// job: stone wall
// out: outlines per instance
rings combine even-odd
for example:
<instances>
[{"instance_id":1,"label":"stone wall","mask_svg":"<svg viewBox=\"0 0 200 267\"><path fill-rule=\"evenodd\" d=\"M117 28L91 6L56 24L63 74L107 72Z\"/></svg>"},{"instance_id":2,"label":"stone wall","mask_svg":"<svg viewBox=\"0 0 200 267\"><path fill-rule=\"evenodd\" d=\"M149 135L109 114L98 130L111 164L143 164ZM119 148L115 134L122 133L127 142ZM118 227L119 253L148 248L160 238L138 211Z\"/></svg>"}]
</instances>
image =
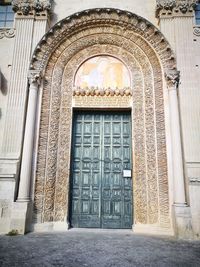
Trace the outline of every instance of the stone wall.
<instances>
[{"instance_id":1,"label":"stone wall","mask_svg":"<svg viewBox=\"0 0 200 267\"><path fill-rule=\"evenodd\" d=\"M122 10L126 10L134 13L145 18L155 25L157 25L157 21L155 17L155 12L156 0L150 0L142 2L139 0L128 0L124 2L120 0L86 0L76 0L72 1L56 0L53 4L53 13L51 22L51 26L52 26L57 22L65 18L70 15L87 9L96 8L117 8Z\"/></svg>"}]
</instances>

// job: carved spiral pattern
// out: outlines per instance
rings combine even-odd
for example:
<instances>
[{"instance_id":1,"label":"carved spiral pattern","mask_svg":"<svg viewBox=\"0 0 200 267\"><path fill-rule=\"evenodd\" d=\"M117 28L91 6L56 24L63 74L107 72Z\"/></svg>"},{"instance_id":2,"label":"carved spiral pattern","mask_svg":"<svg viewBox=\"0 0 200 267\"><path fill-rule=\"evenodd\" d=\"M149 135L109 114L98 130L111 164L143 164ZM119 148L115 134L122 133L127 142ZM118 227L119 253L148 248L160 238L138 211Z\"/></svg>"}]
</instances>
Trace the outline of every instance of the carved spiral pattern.
<instances>
[{"instance_id":1,"label":"carved spiral pattern","mask_svg":"<svg viewBox=\"0 0 200 267\"><path fill-rule=\"evenodd\" d=\"M0 29L0 39L5 38L3 37L8 38L13 38L15 35L15 30L13 29Z\"/></svg>"}]
</instances>

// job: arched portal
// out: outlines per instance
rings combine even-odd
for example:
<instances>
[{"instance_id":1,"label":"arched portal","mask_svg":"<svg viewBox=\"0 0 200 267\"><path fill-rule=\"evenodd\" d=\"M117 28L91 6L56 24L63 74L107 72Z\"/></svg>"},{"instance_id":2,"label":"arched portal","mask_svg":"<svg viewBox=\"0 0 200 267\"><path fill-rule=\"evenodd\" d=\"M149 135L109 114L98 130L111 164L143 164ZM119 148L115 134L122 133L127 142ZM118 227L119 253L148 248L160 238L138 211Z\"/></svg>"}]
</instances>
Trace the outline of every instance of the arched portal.
<instances>
[{"instance_id":1,"label":"arched portal","mask_svg":"<svg viewBox=\"0 0 200 267\"><path fill-rule=\"evenodd\" d=\"M151 225L161 229L170 230L171 226L169 203L167 152L166 144L164 87L165 85L164 76L168 77L168 72L175 70L175 60L169 45L161 33L150 23L141 17L125 11L110 9L95 9L81 12L69 17L58 23L44 36L34 52L31 64L31 70L42 72L43 82L42 90L38 153L34 197L34 223L65 222L70 221L70 196L71 188L70 184L71 170L73 112L77 109L104 110L131 110L132 134L132 159L133 171L132 175L133 195L133 223L135 227L142 225ZM94 84L89 88L74 87L74 81L81 66L90 59L104 56L115 58L126 66L130 76L130 87L118 89L111 83L109 88L92 88Z\"/></svg>"}]
</instances>

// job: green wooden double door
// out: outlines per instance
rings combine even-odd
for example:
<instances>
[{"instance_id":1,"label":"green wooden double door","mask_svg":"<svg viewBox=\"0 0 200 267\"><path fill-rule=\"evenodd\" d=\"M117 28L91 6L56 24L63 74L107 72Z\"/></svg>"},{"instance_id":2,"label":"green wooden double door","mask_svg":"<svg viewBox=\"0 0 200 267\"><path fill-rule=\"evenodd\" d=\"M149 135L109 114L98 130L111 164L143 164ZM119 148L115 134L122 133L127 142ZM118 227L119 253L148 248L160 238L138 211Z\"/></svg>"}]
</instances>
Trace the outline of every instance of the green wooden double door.
<instances>
[{"instance_id":1,"label":"green wooden double door","mask_svg":"<svg viewBox=\"0 0 200 267\"><path fill-rule=\"evenodd\" d=\"M131 117L129 112L90 112L81 111L74 113L73 134L71 174L71 208L70 217L72 227L95 228L132 228L132 180L130 176L132 166L131 153Z\"/></svg>"}]
</instances>

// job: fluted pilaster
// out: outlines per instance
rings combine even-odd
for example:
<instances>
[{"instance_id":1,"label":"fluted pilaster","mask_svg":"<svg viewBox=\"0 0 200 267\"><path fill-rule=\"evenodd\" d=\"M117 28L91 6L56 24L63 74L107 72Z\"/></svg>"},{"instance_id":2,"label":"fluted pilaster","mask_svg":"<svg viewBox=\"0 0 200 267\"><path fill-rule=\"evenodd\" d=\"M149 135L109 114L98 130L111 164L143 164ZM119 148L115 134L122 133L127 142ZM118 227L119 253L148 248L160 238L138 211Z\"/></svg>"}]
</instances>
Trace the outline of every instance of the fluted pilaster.
<instances>
[{"instance_id":1,"label":"fluted pilaster","mask_svg":"<svg viewBox=\"0 0 200 267\"><path fill-rule=\"evenodd\" d=\"M13 60L10 83L8 93L8 99L6 121L6 125L4 130L2 152L3 156L7 158L19 158L21 151L25 112L26 108L27 90L27 76L31 57L36 45L45 33L47 28L48 12L51 7L51 1L45 0L34 1L14 0L12 2L13 8L16 13L15 24L16 32L13 56Z\"/></svg>"},{"instance_id":2,"label":"fluted pilaster","mask_svg":"<svg viewBox=\"0 0 200 267\"><path fill-rule=\"evenodd\" d=\"M30 60L32 43L32 38L34 22L34 16L30 16L25 19L23 18L17 17L15 22L16 32L15 43L14 48L12 68L10 83L8 94L7 114L6 119L6 124L4 132L3 152L6 156L11 157L19 157L21 146L21 140L23 128L23 124L25 108L26 97L27 87L27 74Z\"/></svg>"}]
</instances>

